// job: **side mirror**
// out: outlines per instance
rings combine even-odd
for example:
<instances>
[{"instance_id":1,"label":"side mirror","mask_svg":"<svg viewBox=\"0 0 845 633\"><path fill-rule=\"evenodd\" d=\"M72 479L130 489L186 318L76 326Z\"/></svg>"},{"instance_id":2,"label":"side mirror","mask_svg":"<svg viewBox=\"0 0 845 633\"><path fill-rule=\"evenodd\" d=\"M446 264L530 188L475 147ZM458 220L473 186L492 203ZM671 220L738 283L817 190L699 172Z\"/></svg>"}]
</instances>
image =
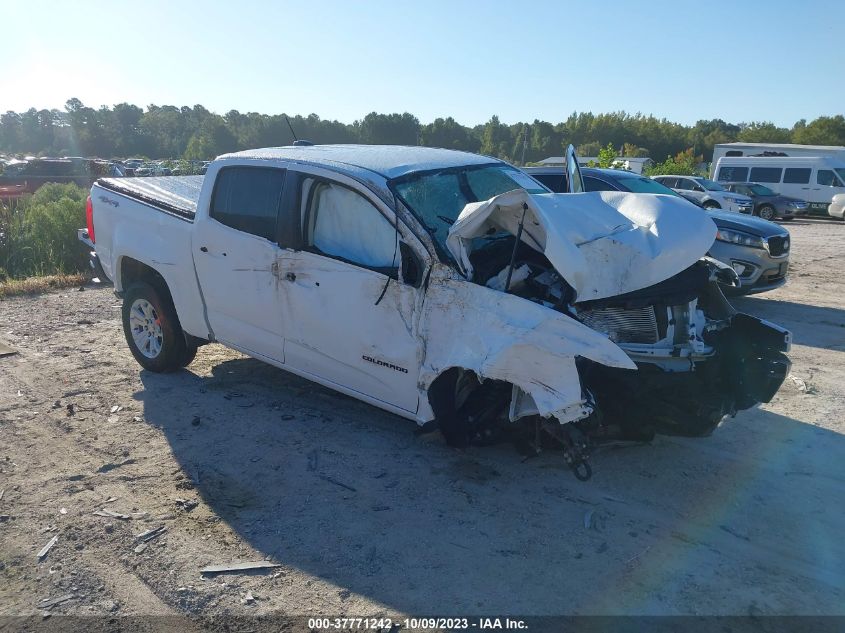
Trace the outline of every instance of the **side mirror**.
<instances>
[{"instance_id":1,"label":"side mirror","mask_svg":"<svg viewBox=\"0 0 845 633\"><path fill-rule=\"evenodd\" d=\"M413 249L407 243L400 241L399 246L401 262L401 279L404 283L416 287L420 286L422 279L422 265Z\"/></svg>"}]
</instances>

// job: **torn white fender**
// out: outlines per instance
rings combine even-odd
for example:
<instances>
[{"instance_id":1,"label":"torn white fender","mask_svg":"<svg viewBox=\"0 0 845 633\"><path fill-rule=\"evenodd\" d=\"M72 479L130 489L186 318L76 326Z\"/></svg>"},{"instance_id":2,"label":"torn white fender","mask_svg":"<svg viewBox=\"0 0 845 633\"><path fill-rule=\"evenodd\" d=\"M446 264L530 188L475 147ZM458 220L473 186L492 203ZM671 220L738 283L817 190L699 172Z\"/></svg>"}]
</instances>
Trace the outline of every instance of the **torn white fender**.
<instances>
[{"instance_id":1,"label":"torn white fender","mask_svg":"<svg viewBox=\"0 0 845 633\"><path fill-rule=\"evenodd\" d=\"M618 192L597 192L573 194L529 194L521 189L505 193L485 201L466 205L449 232L447 246L469 279L473 274L469 258L472 240L493 231L506 231L515 235L526 206L522 241L544 254L559 273L575 289L577 302L610 297L647 287L669 278L693 264L712 247L716 232L715 225L705 212L675 196Z\"/></svg>"},{"instance_id":2,"label":"torn white fender","mask_svg":"<svg viewBox=\"0 0 845 633\"><path fill-rule=\"evenodd\" d=\"M521 298L459 279L452 279L436 270L432 277L425 301L422 324L426 347L420 378L421 386L426 389L446 369L457 367L474 371L480 378L507 381L530 395L538 413L544 417L554 416L561 422L575 421L589 415L591 409L583 396L575 360L578 355L612 367L637 369L628 355L605 336L563 314Z\"/></svg>"}]
</instances>

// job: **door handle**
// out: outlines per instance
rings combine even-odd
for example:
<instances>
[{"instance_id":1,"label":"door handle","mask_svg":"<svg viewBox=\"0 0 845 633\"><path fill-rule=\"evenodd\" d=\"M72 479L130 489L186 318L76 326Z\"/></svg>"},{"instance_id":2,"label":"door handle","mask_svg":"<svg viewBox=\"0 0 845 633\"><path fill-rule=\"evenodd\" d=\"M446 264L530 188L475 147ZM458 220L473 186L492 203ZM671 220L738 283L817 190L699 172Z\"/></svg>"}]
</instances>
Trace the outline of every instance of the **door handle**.
<instances>
[{"instance_id":1,"label":"door handle","mask_svg":"<svg viewBox=\"0 0 845 633\"><path fill-rule=\"evenodd\" d=\"M296 274L292 272L287 272L285 276L285 277L288 281L292 282L296 280Z\"/></svg>"},{"instance_id":2,"label":"door handle","mask_svg":"<svg viewBox=\"0 0 845 633\"><path fill-rule=\"evenodd\" d=\"M208 248L205 246L201 246L200 249L200 251L204 253L208 253Z\"/></svg>"}]
</instances>

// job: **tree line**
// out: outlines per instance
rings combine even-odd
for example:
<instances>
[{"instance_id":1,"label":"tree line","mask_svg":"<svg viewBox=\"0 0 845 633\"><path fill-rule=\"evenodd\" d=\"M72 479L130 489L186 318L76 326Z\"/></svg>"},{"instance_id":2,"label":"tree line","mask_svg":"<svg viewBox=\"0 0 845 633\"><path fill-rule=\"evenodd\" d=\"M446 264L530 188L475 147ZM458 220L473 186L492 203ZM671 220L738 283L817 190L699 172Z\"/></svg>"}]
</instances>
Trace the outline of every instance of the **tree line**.
<instances>
[{"instance_id":1,"label":"tree line","mask_svg":"<svg viewBox=\"0 0 845 633\"><path fill-rule=\"evenodd\" d=\"M688 150L695 156L709 162L715 144L734 141L831 145L845 145L845 116L821 116L813 121L800 120L788 129L769 122L729 123L720 119L702 120L690 126L639 113L633 114L622 111L599 114L575 112L558 124L539 120L506 124L494 116L484 124L465 126L450 117L423 124L411 113L382 114L373 112L352 123L321 119L317 114L289 116L264 114L232 110L221 116L200 105L186 107L148 105L146 109L127 103L93 109L75 98L68 100L63 111L31 108L25 112L8 111L0 116L0 153L64 156L68 155L107 158L140 156L155 159L168 158L209 159L226 152L250 148L289 145L296 137L318 143L353 143L423 145L478 152L523 164L562 154L566 145L573 144L581 156L595 156L609 144L623 156L648 156L658 161Z\"/></svg>"}]
</instances>

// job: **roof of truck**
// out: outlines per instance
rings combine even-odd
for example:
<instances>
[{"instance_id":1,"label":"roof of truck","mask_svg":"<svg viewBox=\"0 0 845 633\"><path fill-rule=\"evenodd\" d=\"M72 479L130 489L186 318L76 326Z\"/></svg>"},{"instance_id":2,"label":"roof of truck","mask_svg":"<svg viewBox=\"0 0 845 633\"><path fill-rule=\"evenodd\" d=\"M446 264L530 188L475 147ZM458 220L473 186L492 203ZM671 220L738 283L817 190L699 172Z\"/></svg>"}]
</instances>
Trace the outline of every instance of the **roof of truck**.
<instances>
[{"instance_id":1,"label":"roof of truck","mask_svg":"<svg viewBox=\"0 0 845 633\"><path fill-rule=\"evenodd\" d=\"M219 159L243 158L265 160L291 160L317 164L332 164L363 169L380 175L388 180L406 175L413 172L464 166L497 163L497 159L467 152L436 148L413 146L340 144L342 145L331 145L293 146L247 150L220 156Z\"/></svg>"}]
</instances>

